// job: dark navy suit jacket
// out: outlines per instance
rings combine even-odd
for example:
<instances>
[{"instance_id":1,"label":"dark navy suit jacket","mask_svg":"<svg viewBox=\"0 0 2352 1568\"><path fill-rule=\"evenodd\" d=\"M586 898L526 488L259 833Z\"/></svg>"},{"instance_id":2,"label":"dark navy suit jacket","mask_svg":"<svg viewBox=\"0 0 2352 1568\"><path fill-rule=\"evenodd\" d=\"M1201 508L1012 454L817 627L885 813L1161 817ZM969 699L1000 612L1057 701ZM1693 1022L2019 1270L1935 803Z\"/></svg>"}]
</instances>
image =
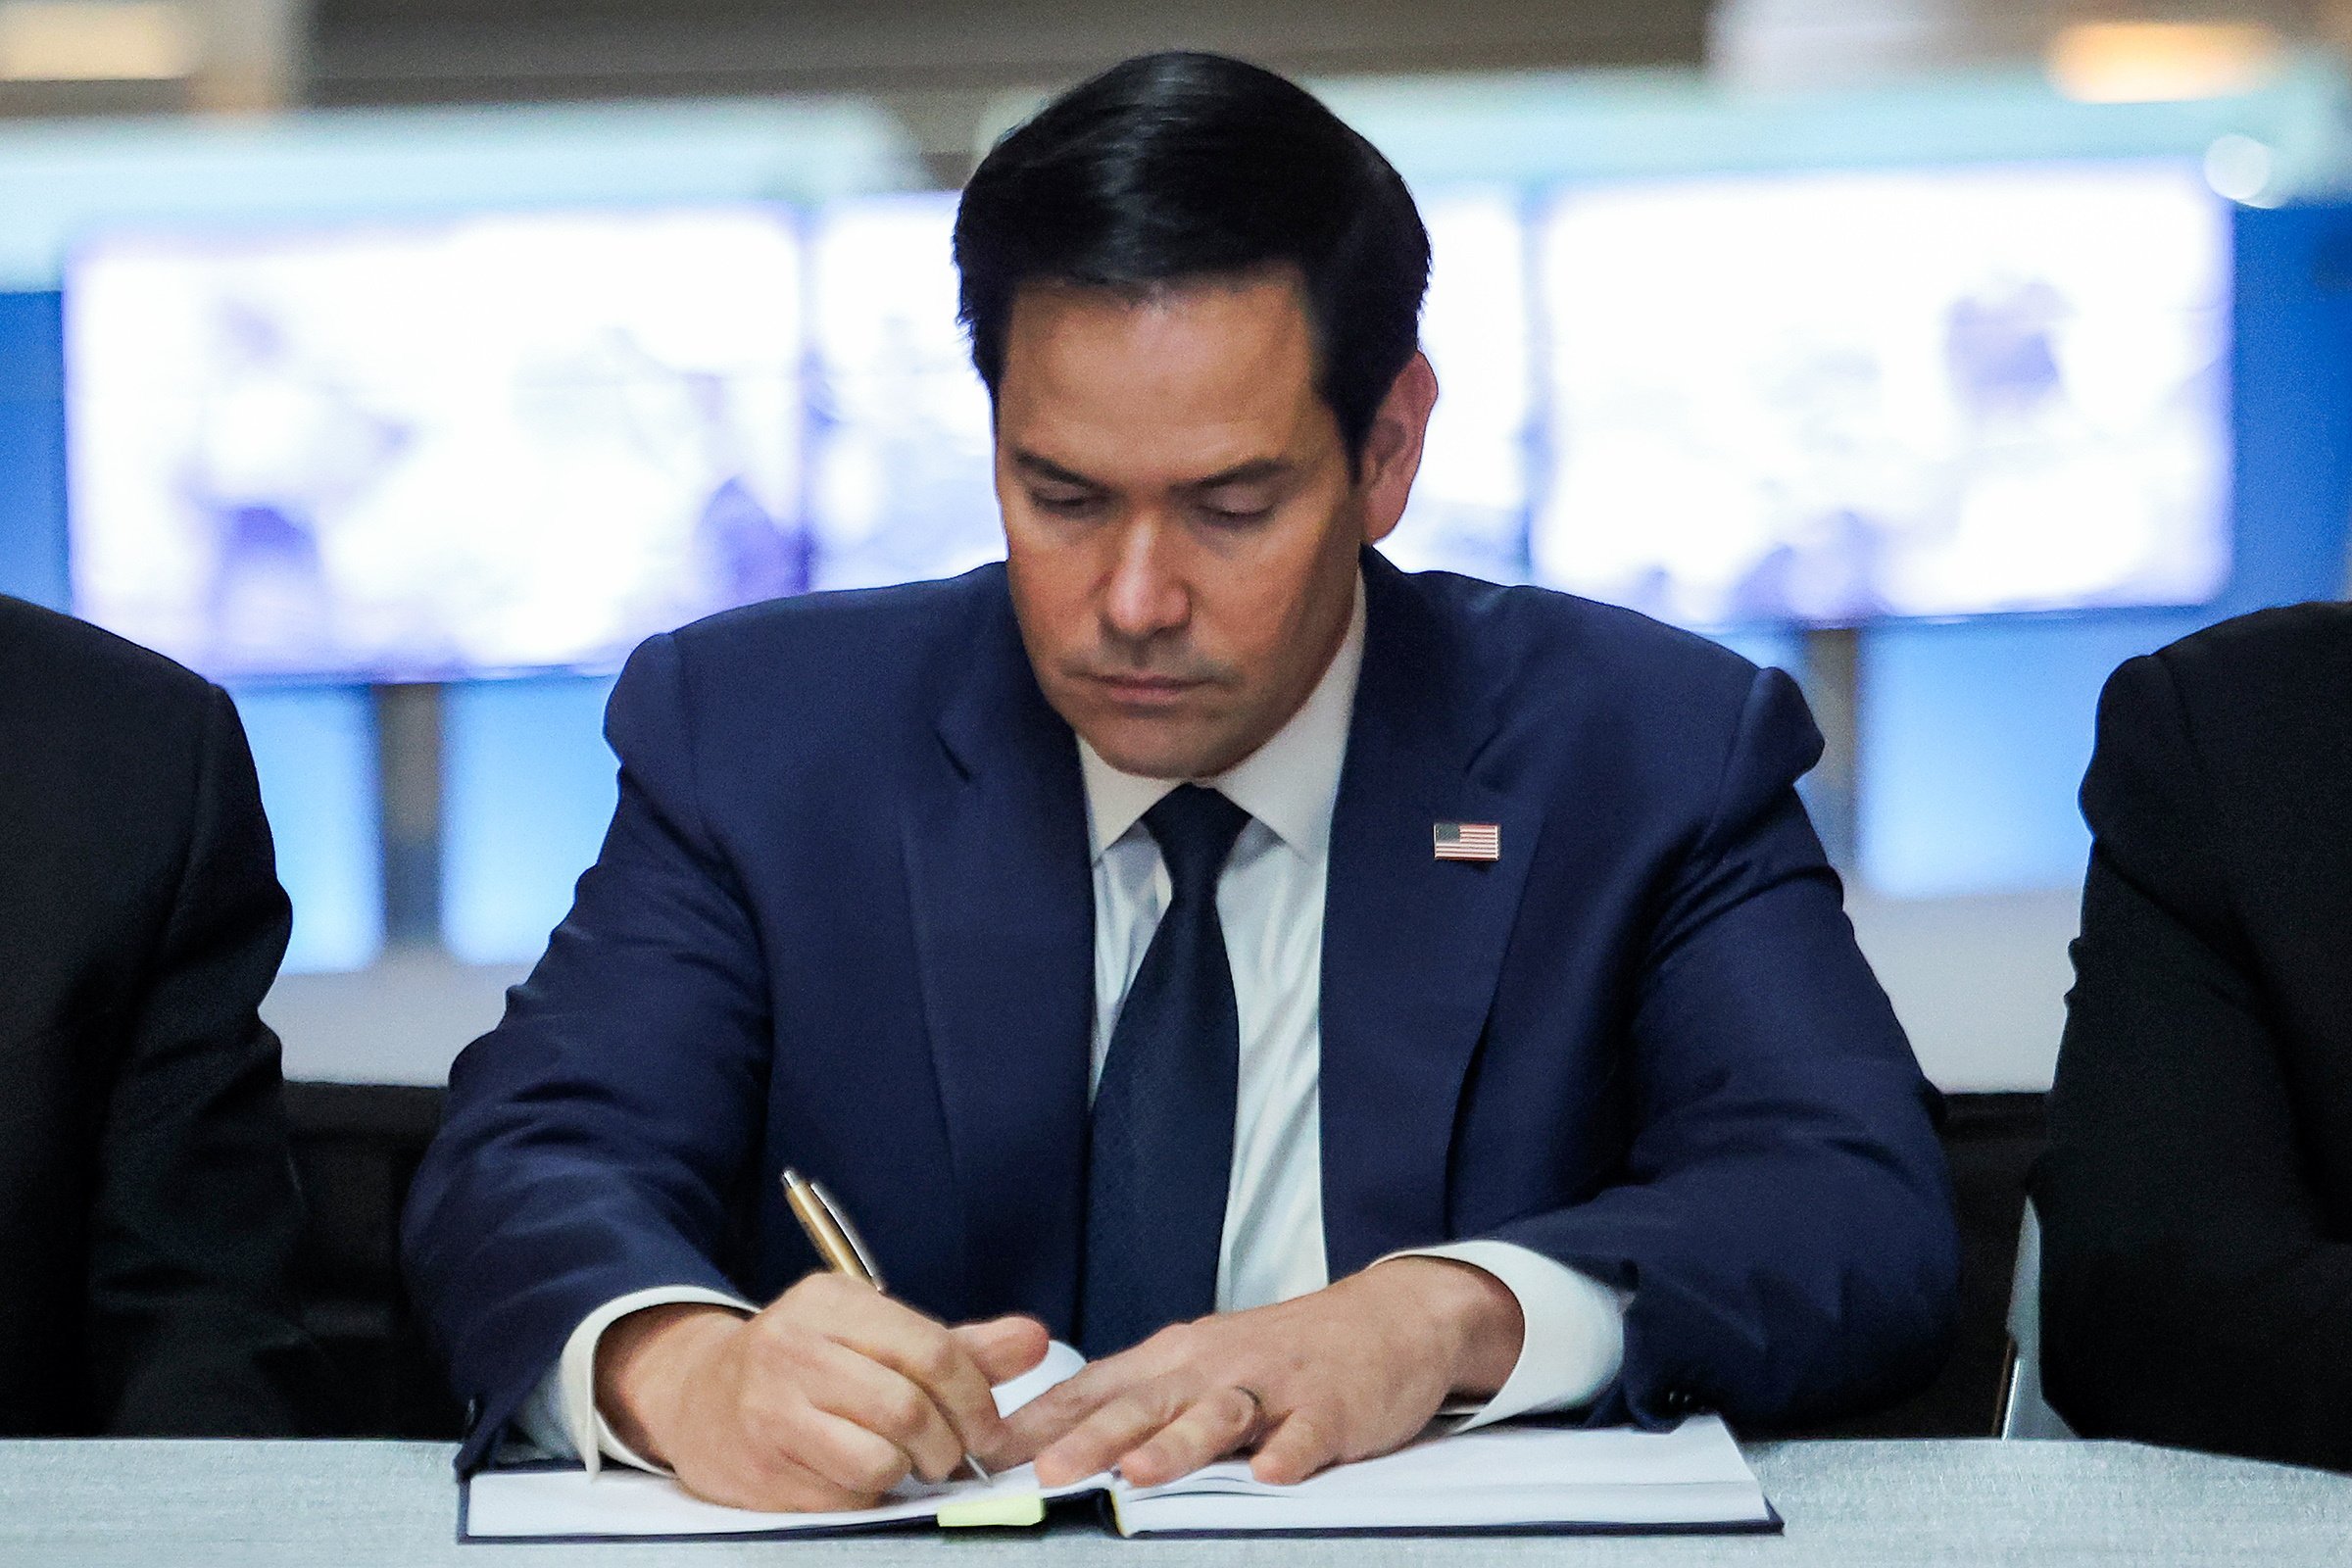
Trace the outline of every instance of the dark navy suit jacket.
<instances>
[{"instance_id":1,"label":"dark navy suit jacket","mask_svg":"<svg viewBox=\"0 0 2352 1568\"><path fill-rule=\"evenodd\" d=\"M1632 1292L1622 1373L1593 1415L1658 1421L1698 1403L1750 1422L1785 1423L1896 1397L1934 1374L1953 1317L1957 1247L1932 1095L1841 912L1840 891L1793 790L1821 742L1788 677L1632 613L1543 591L1397 570L1366 552L1367 647L1333 823L1321 984L1321 1144L1327 1261L1337 1279L1396 1249L1475 1236L1515 1242ZM822 1178L857 1218L895 1295L947 1320L1024 1310L1066 1335L1078 1286L1093 994L1093 921L1086 813L1074 735L1044 700L1023 651L1001 565L947 582L761 604L649 641L630 661L608 710L620 801L599 859L502 1023L458 1059L445 1126L415 1183L405 1237L413 1285L477 1415L464 1464L478 1459L593 1307L643 1287L694 1283L766 1299L815 1263L774 1189L785 1162ZM1498 822L1502 857L1492 866L1433 858L1433 821Z\"/></svg>"}]
</instances>

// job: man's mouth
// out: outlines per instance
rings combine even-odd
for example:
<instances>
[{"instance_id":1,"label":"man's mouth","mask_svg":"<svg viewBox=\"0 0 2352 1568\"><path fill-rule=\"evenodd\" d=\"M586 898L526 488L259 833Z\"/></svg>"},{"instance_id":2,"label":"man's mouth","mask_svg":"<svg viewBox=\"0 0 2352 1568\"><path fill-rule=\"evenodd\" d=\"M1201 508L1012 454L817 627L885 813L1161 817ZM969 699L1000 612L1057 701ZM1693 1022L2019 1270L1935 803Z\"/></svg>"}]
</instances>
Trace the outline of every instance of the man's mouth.
<instances>
[{"instance_id":1,"label":"man's mouth","mask_svg":"<svg viewBox=\"0 0 2352 1568\"><path fill-rule=\"evenodd\" d=\"M1111 700L1119 705L1143 708L1172 706L1206 683L1200 680L1151 674L1097 674L1086 677Z\"/></svg>"}]
</instances>

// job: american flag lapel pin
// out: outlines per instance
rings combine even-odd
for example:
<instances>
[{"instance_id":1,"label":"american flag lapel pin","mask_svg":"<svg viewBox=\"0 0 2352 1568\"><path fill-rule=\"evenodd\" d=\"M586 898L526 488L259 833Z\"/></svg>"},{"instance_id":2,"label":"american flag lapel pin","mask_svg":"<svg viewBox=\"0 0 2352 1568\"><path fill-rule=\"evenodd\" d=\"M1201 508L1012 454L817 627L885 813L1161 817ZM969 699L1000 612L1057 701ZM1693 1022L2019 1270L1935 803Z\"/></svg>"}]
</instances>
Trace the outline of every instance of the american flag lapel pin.
<instances>
[{"instance_id":1,"label":"american flag lapel pin","mask_svg":"<svg viewBox=\"0 0 2352 1568\"><path fill-rule=\"evenodd\" d=\"M1479 862L1496 862L1499 858L1499 824L1493 823L1456 822L1440 821L1432 824L1435 859Z\"/></svg>"}]
</instances>

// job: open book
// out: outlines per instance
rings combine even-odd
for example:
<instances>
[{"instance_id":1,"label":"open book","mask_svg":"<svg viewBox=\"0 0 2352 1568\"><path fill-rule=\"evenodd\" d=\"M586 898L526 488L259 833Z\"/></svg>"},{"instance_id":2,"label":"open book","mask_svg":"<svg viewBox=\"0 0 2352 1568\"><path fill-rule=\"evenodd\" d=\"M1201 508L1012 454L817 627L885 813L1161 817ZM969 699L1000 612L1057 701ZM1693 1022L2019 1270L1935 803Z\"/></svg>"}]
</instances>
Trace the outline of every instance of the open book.
<instances>
[{"instance_id":1,"label":"open book","mask_svg":"<svg viewBox=\"0 0 2352 1568\"><path fill-rule=\"evenodd\" d=\"M1048 1501L1098 1495L1120 1535L1518 1531L1774 1531L1781 1525L1726 1427L1714 1417L1696 1417L1666 1433L1509 1424L1450 1436L1433 1435L1390 1455L1334 1468L1294 1487L1272 1487L1252 1480L1246 1462L1217 1463L1165 1486L1139 1489L1107 1473L1057 1488L1042 1488L1028 1465L980 1481L904 1484L875 1508L836 1513L765 1513L725 1507L694 1497L669 1478L611 1468L592 1479L576 1464L485 1471L466 1481L459 1530L463 1539L520 1541L790 1536L902 1526L1020 1526L1041 1523ZM1045 1366L997 1390L1000 1407L1008 1411L1084 1365L1075 1351L1057 1345Z\"/></svg>"}]
</instances>

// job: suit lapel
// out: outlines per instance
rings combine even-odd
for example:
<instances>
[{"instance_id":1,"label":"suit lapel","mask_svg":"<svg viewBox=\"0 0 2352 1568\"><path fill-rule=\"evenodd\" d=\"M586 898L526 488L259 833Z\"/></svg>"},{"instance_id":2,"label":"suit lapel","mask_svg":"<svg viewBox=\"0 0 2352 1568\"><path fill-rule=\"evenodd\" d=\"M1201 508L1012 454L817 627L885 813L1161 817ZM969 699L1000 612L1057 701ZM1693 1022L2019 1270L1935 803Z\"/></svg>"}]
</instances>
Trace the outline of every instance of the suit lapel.
<instances>
[{"instance_id":1,"label":"suit lapel","mask_svg":"<svg viewBox=\"0 0 2352 1568\"><path fill-rule=\"evenodd\" d=\"M1040 1314L1058 1335L1071 1329L1084 1199L1083 1168L1093 995L1093 910L1085 807L1074 737L1038 689L1005 599L999 596L971 652L962 685L942 711L940 765L910 802L905 822L905 844L921 991L963 1224L967 1299L976 1313L1021 1308Z\"/></svg>"},{"instance_id":2,"label":"suit lapel","mask_svg":"<svg viewBox=\"0 0 2352 1568\"><path fill-rule=\"evenodd\" d=\"M1454 633L1404 576L1367 551L1365 657L1334 816L1325 910L1321 1004L1321 1128L1326 1253L1335 1280L1398 1248L1431 1244L1446 1236L1447 1174L1457 1104L1491 1004L1506 944L1543 822L1540 807L1479 778L1475 765L1496 718ZM1500 858L1491 865L1435 859L1431 828L1438 821L1494 822L1500 827Z\"/></svg>"}]
</instances>

